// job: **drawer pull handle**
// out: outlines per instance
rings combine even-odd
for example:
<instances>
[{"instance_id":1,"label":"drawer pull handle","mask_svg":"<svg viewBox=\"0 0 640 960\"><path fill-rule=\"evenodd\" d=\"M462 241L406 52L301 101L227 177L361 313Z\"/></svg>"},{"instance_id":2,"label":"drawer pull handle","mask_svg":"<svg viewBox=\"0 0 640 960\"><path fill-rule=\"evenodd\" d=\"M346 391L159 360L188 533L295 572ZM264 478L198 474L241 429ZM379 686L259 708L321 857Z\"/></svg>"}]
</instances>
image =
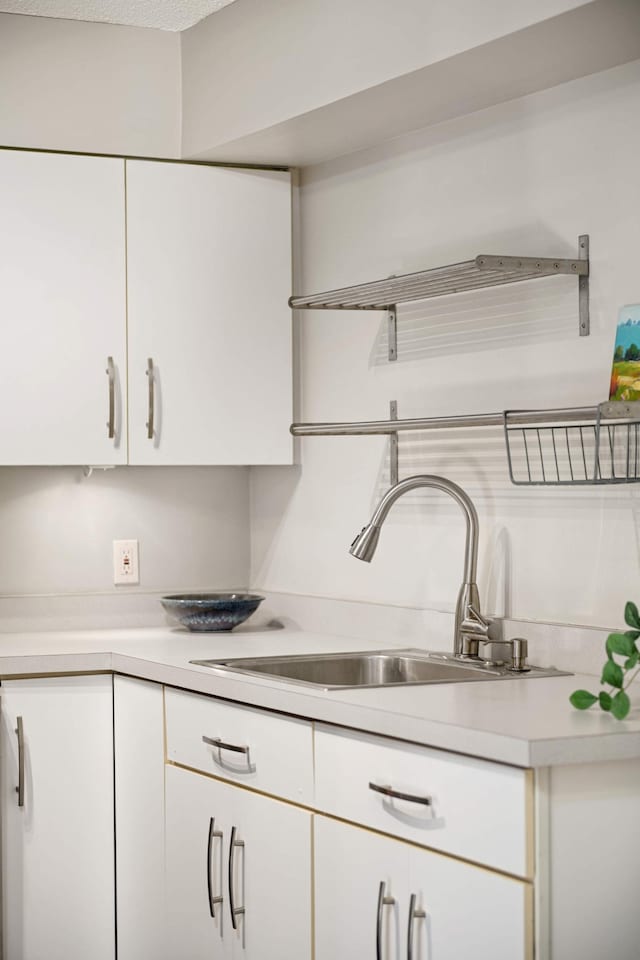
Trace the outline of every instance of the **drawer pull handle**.
<instances>
[{"instance_id":1,"label":"drawer pull handle","mask_svg":"<svg viewBox=\"0 0 640 960\"><path fill-rule=\"evenodd\" d=\"M226 750L243 754L248 757L250 748L246 746L237 745L222 741L220 738L210 738L203 735L202 741L207 744L215 747L221 750Z\"/></svg>"},{"instance_id":2,"label":"drawer pull handle","mask_svg":"<svg viewBox=\"0 0 640 960\"><path fill-rule=\"evenodd\" d=\"M17 735L18 745L18 786L15 788L18 795L18 807L24 807L25 793L25 761L24 734L23 719L21 715L16 718L17 725L15 731Z\"/></svg>"},{"instance_id":3,"label":"drawer pull handle","mask_svg":"<svg viewBox=\"0 0 640 960\"><path fill-rule=\"evenodd\" d=\"M373 791L389 797L427 806L432 806L432 798L427 796L420 796L398 791L387 785L379 785L369 781L369 789Z\"/></svg>"},{"instance_id":4,"label":"drawer pull handle","mask_svg":"<svg viewBox=\"0 0 640 960\"><path fill-rule=\"evenodd\" d=\"M407 939L407 960L413 960L413 943L414 921L416 919L422 919L426 918L426 912L422 909L415 909L416 898L416 894L411 894L410 898Z\"/></svg>"},{"instance_id":5,"label":"drawer pull handle","mask_svg":"<svg viewBox=\"0 0 640 960\"><path fill-rule=\"evenodd\" d=\"M213 892L212 859L214 839L218 838L222 840L223 836L222 831L215 830L215 818L211 817L209 824L207 851L207 883L209 907L211 918L215 919L216 915L215 910L215 905L223 903L223 897L219 895L215 897Z\"/></svg>"},{"instance_id":6,"label":"drawer pull handle","mask_svg":"<svg viewBox=\"0 0 640 960\"><path fill-rule=\"evenodd\" d=\"M385 882L381 881L379 885L377 912L376 935L376 960L382 960L382 921L383 905L395 905L395 899L389 896L385 896Z\"/></svg>"},{"instance_id":7,"label":"drawer pull handle","mask_svg":"<svg viewBox=\"0 0 640 960\"><path fill-rule=\"evenodd\" d=\"M236 907L234 902L233 887L234 859L235 849L239 847L244 849L244 841L236 840L236 826L232 827L229 851L228 874L229 901L232 927L235 931L237 928L236 917L245 914L245 906Z\"/></svg>"}]
</instances>

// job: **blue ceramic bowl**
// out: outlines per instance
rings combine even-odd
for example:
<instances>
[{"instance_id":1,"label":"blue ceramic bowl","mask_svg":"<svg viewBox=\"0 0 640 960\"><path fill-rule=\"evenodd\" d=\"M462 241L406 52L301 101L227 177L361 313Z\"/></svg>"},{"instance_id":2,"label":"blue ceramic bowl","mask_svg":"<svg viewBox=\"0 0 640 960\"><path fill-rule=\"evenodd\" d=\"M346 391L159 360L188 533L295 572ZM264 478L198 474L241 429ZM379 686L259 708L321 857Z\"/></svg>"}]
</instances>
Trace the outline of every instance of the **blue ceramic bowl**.
<instances>
[{"instance_id":1,"label":"blue ceramic bowl","mask_svg":"<svg viewBox=\"0 0 640 960\"><path fill-rule=\"evenodd\" d=\"M171 595L160 599L165 611L192 632L216 632L229 631L245 621L253 614L264 598L258 595L226 592Z\"/></svg>"}]
</instances>

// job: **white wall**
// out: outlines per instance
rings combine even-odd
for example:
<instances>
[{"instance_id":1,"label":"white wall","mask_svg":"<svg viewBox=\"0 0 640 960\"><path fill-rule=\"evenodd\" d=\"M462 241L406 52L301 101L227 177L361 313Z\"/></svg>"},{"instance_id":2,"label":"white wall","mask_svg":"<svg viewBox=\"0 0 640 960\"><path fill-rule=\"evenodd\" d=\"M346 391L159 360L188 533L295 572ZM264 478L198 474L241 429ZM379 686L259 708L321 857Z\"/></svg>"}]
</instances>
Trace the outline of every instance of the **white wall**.
<instances>
[{"instance_id":1,"label":"white wall","mask_svg":"<svg viewBox=\"0 0 640 960\"><path fill-rule=\"evenodd\" d=\"M122 597L137 593L215 589L246 586L249 566L248 475L247 468L118 468L108 471L96 471L87 479L80 468L4 468L0 469L0 596L109 593ZM112 546L113 539L139 539L140 586L113 587Z\"/></svg>"},{"instance_id":2,"label":"white wall","mask_svg":"<svg viewBox=\"0 0 640 960\"><path fill-rule=\"evenodd\" d=\"M433 416L529 407L591 404L606 399L618 306L639 301L638 252L640 248L640 127L640 66L637 62L398 139L376 149L310 169L303 173L301 195L302 269L298 290L311 292L470 258L482 252L575 256L578 233L591 234L591 337L578 338L576 279L556 278L439 300L400 312L399 359L394 365L384 360L384 318L377 313L298 313L302 342L300 421L379 419L387 416L389 399L398 399L401 416ZM375 559L369 566L349 557L346 549L389 480L384 438L309 438L300 442L301 471L252 471L253 585L262 589L451 610L462 572L463 524L458 509L439 495L422 494L397 504L386 523ZM514 487L509 484L500 431L465 432L401 441L401 477L420 472L441 473L459 482L474 496L481 520L480 585L487 612L540 620L608 626L620 625L625 599L638 599L640 502L637 486L565 490Z\"/></svg>"},{"instance_id":3,"label":"white wall","mask_svg":"<svg viewBox=\"0 0 640 960\"><path fill-rule=\"evenodd\" d=\"M445 59L584 4L584 0L483 0L481 17L475 0L350 0L239 0L182 33L183 93L183 156L196 157L221 145L321 107L378 84Z\"/></svg>"},{"instance_id":4,"label":"white wall","mask_svg":"<svg viewBox=\"0 0 640 960\"><path fill-rule=\"evenodd\" d=\"M180 156L180 34L141 28L6 14L0 14L0 144L6 146L166 157Z\"/></svg>"}]
</instances>

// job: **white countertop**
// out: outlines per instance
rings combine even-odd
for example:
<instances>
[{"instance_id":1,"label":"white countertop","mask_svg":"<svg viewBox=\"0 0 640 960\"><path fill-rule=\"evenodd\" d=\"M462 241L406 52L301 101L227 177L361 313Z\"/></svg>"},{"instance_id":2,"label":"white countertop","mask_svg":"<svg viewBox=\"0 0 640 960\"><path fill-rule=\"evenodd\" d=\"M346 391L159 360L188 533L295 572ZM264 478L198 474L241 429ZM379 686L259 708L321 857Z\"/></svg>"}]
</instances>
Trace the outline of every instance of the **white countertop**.
<instances>
[{"instance_id":1,"label":"white countertop","mask_svg":"<svg viewBox=\"0 0 640 960\"><path fill-rule=\"evenodd\" d=\"M233 675L190 664L189 660L300 653L332 652L383 648L379 643L289 629L239 629L232 633L198 634L168 627L63 632L0 634L0 677L110 671L307 718L525 767L531 767L640 757L640 708L633 708L627 720L620 722L596 708L582 713L573 709L567 699L578 686L597 691L597 678L581 675L546 678L519 678L495 681L327 691L278 680Z\"/></svg>"}]
</instances>

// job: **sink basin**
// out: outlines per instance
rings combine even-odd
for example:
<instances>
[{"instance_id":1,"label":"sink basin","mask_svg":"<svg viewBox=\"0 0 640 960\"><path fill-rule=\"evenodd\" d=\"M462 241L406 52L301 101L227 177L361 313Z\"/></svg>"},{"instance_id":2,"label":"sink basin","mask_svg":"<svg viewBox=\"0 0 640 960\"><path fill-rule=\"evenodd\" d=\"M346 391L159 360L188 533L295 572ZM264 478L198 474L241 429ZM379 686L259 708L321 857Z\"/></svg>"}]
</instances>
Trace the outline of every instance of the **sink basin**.
<instances>
[{"instance_id":1,"label":"sink basin","mask_svg":"<svg viewBox=\"0 0 640 960\"><path fill-rule=\"evenodd\" d=\"M506 679L518 677L563 675L552 668L545 670L533 667L526 673L515 673L502 666L486 666L482 663L461 662L446 654L413 649L392 649L373 651L336 653L332 654L201 660L189 661L192 663L220 670L276 679L328 689L340 689Z\"/></svg>"}]
</instances>

